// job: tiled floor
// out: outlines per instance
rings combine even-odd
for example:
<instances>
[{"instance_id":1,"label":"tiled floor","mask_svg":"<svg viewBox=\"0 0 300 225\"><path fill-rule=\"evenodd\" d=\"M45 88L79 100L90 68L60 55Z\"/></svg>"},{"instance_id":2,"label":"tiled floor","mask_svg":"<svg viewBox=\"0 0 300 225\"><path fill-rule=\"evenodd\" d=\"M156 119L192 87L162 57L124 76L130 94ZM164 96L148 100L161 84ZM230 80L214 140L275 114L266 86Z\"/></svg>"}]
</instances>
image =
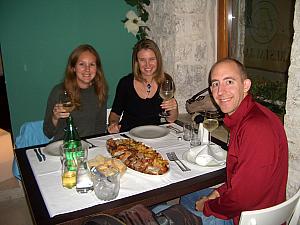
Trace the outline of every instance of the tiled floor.
<instances>
[{"instance_id":1,"label":"tiled floor","mask_svg":"<svg viewBox=\"0 0 300 225\"><path fill-rule=\"evenodd\" d=\"M30 214L22 188L21 188L19 183L17 182L15 178L12 178L5 181L1 182L0 183L0 209L1 225L33 225L33 223Z\"/></svg>"}]
</instances>

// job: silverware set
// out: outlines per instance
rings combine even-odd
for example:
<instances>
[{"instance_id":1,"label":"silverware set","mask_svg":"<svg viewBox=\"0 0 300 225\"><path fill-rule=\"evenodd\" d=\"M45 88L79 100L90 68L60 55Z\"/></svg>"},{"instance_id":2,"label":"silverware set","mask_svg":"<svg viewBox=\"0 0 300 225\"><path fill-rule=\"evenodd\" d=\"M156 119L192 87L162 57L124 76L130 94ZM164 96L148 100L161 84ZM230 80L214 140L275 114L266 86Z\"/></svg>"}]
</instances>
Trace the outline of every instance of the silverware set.
<instances>
[{"instance_id":1,"label":"silverware set","mask_svg":"<svg viewBox=\"0 0 300 225\"><path fill-rule=\"evenodd\" d=\"M46 161L46 155L42 152L40 148L34 148L34 151L39 162Z\"/></svg>"},{"instance_id":2,"label":"silverware set","mask_svg":"<svg viewBox=\"0 0 300 225\"><path fill-rule=\"evenodd\" d=\"M169 152L165 154L167 155L167 156L170 161L174 161L177 165L183 172L190 171L192 170L189 168L180 160L179 159L175 153L176 152Z\"/></svg>"},{"instance_id":3,"label":"silverware set","mask_svg":"<svg viewBox=\"0 0 300 225\"><path fill-rule=\"evenodd\" d=\"M165 126L169 129L173 130L173 132L174 130L176 134L183 133L183 131L171 125L170 125Z\"/></svg>"}]
</instances>

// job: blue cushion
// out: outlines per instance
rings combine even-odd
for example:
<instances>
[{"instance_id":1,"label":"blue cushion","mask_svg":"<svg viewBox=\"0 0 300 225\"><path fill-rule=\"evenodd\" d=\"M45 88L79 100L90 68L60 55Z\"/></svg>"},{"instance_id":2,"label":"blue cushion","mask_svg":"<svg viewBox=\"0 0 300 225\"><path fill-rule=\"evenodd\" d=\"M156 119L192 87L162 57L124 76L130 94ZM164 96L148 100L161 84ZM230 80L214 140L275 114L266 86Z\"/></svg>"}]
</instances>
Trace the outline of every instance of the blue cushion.
<instances>
[{"instance_id":1,"label":"blue cushion","mask_svg":"<svg viewBox=\"0 0 300 225\"><path fill-rule=\"evenodd\" d=\"M16 148L22 148L35 145L44 144L49 143L50 139L45 136L43 132L43 120L39 120L41 121L37 121L25 122L21 127L19 136L16 137L16 141L15 142ZM18 179L21 180L19 169L17 163L18 162L14 159L12 168L14 176Z\"/></svg>"},{"instance_id":2,"label":"blue cushion","mask_svg":"<svg viewBox=\"0 0 300 225\"><path fill-rule=\"evenodd\" d=\"M30 146L48 143L51 140L45 136L43 132L43 120L41 120L39 121L25 122L21 127L19 136L16 137L16 141L15 144L17 148L21 148Z\"/></svg>"}]
</instances>

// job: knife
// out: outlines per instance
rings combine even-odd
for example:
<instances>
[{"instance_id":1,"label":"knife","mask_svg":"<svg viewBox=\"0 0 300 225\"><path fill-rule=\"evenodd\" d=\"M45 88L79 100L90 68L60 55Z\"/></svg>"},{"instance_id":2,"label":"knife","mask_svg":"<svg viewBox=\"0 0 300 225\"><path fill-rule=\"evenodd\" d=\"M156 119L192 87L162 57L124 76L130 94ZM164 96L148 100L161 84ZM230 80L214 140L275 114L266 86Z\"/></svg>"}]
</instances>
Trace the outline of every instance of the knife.
<instances>
[{"instance_id":1,"label":"knife","mask_svg":"<svg viewBox=\"0 0 300 225\"><path fill-rule=\"evenodd\" d=\"M82 141L84 141L90 145L92 147L90 148L99 147L90 142L85 139Z\"/></svg>"},{"instance_id":2,"label":"knife","mask_svg":"<svg viewBox=\"0 0 300 225\"><path fill-rule=\"evenodd\" d=\"M130 139L132 138L127 135L123 133L121 134L120 135L120 136Z\"/></svg>"},{"instance_id":3,"label":"knife","mask_svg":"<svg viewBox=\"0 0 300 225\"><path fill-rule=\"evenodd\" d=\"M44 153L42 152L40 148L38 148L38 153L41 155L43 160L46 161L46 157Z\"/></svg>"},{"instance_id":4,"label":"knife","mask_svg":"<svg viewBox=\"0 0 300 225\"><path fill-rule=\"evenodd\" d=\"M43 160L41 155L39 154L37 149L35 147L34 152L35 152L37 159L38 157L39 162L42 162Z\"/></svg>"}]
</instances>

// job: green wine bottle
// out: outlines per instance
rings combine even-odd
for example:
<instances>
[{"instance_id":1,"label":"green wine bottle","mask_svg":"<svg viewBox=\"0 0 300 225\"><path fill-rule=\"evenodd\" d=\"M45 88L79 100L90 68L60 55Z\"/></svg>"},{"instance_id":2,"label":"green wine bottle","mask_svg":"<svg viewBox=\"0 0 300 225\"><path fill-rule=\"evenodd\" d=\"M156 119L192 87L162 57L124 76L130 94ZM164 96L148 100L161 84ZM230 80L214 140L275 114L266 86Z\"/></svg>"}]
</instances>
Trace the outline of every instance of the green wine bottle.
<instances>
[{"instance_id":1,"label":"green wine bottle","mask_svg":"<svg viewBox=\"0 0 300 225\"><path fill-rule=\"evenodd\" d=\"M73 170L72 171L77 169L72 161L77 159L77 157L80 157L82 153L83 148L82 150L81 140L76 128L74 125L72 116L70 115L67 119L66 118L67 126L65 129L65 134L63 144L64 144L65 152L65 156L67 161L70 161L70 163L66 163L70 165L70 166L69 170Z\"/></svg>"}]
</instances>

